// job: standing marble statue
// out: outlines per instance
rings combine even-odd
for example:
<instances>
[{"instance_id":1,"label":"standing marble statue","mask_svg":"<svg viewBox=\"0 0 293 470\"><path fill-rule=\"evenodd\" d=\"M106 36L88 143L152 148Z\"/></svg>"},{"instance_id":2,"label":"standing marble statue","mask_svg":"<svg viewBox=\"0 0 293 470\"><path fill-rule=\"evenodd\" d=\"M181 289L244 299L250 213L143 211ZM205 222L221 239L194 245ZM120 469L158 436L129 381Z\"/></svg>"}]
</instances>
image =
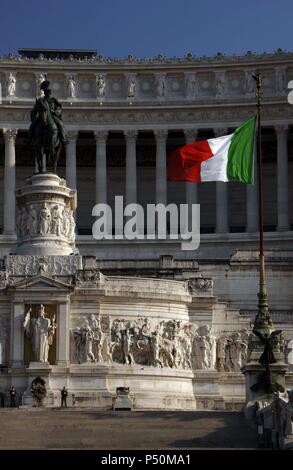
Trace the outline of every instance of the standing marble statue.
<instances>
[{"instance_id":1,"label":"standing marble statue","mask_svg":"<svg viewBox=\"0 0 293 470\"><path fill-rule=\"evenodd\" d=\"M198 95L198 82L197 78L193 73L192 75L188 75L186 81L186 96L190 98L192 98Z\"/></svg>"},{"instance_id":2,"label":"standing marble statue","mask_svg":"<svg viewBox=\"0 0 293 470\"><path fill-rule=\"evenodd\" d=\"M97 78L97 96L100 98L104 97L105 93L106 83L103 75L101 74L99 74Z\"/></svg>"},{"instance_id":3,"label":"standing marble statue","mask_svg":"<svg viewBox=\"0 0 293 470\"><path fill-rule=\"evenodd\" d=\"M286 90L286 74L285 70L281 69L279 69L278 71L277 69L276 82L276 91L281 94L282 93Z\"/></svg>"},{"instance_id":4,"label":"standing marble statue","mask_svg":"<svg viewBox=\"0 0 293 470\"><path fill-rule=\"evenodd\" d=\"M225 84L224 77L220 76L221 77L217 77L216 84L216 96L220 97L224 95L225 89Z\"/></svg>"},{"instance_id":5,"label":"standing marble statue","mask_svg":"<svg viewBox=\"0 0 293 470\"><path fill-rule=\"evenodd\" d=\"M165 77L162 75L161 75L157 77L157 96L161 98L164 97L165 93Z\"/></svg>"},{"instance_id":6,"label":"standing marble statue","mask_svg":"<svg viewBox=\"0 0 293 470\"><path fill-rule=\"evenodd\" d=\"M36 96L39 97L44 97L44 91L40 88L42 84L46 79L45 75L41 73L37 75L36 80Z\"/></svg>"},{"instance_id":7,"label":"standing marble statue","mask_svg":"<svg viewBox=\"0 0 293 470\"><path fill-rule=\"evenodd\" d=\"M68 80L67 86L68 92L68 97L71 98L76 98L76 83L73 76L69 77Z\"/></svg>"},{"instance_id":8,"label":"standing marble statue","mask_svg":"<svg viewBox=\"0 0 293 470\"><path fill-rule=\"evenodd\" d=\"M128 82L128 91L127 93L128 97L134 97L135 95L135 90L136 86L135 81L133 77L131 77Z\"/></svg>"},{"instance_id":9,"label":"standing marble statue","mask_svg":"<svg viewBox=\"0 0 293 470\"><path fill-rule=\"evenodd\" d=\"M255 88L255 82L253 78L254 73L251 71L246 71L245 74L245 93L247 94L251 94L254 92Z\"/></svg>"},{"instance_id":10,"label":"standing marble statue","mask_svg":"<svg viewBox=\"0 0 293 470\"><path fill-rule=\"evenodd\" d=\"M45 307L40 304L40 308L36 317L31 317L31 307L26 314L23 326L26 334L30 340L36 362L40 362L47 363L48 359L49 349L53 342L53 339L56 328L55 315L52 321L46 317Z\"/></svg>"},{"instance_id":11,"label":"standing marble statue","mask_svg":"<svg viewBox=\"0 0 293 470\"><path fill-rule=\"evenodd\" d=\"M7 93L9 97L15 96L16 88L16 78L14 74L10 72L7 81Z\"/></svg>"}]
</instances>

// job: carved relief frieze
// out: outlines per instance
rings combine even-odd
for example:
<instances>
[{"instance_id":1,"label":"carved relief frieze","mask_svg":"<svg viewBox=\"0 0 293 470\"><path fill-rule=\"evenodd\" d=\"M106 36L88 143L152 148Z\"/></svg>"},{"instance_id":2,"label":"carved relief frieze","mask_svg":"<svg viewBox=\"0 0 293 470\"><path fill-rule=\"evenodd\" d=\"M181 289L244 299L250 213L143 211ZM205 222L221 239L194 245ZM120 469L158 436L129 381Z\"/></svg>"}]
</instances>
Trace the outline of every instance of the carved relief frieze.
<instances>
[{"instance_id":1,"label":"carved relief frieze","mask_svg":"<svg viewBox=\"0 0 293 470\"><path fill-rule=\"evenodd\" d=\"M10 255L6 257L5 263L8 274L12 276L32 276L37 274L58 275L63 276L75 274L77 270L82 269L82 259L80 255L58 256L44 256L22 255Z\"/></svg>"}]
</instances>

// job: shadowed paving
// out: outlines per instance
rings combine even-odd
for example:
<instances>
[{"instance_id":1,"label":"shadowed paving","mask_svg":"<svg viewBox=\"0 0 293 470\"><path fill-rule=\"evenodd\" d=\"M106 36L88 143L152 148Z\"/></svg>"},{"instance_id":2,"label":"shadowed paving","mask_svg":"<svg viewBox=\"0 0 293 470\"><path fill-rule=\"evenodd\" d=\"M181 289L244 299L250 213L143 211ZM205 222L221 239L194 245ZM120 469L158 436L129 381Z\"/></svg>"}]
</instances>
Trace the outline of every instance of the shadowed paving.
<instances>
[{"instance_id":1,"label":"shadowed paving","mask_svg":"<svg viewBox=\"0 0 293 470\"><path fill-rule=\"evenodd\" d=\"M2 409L0 413L0 449L147 449L171 449L216 448L241 449L256 448L256 435L254 429L250 428L242 415L236 412L152 411L120 412L71 409Z\"/></svg>"}]
</instances>

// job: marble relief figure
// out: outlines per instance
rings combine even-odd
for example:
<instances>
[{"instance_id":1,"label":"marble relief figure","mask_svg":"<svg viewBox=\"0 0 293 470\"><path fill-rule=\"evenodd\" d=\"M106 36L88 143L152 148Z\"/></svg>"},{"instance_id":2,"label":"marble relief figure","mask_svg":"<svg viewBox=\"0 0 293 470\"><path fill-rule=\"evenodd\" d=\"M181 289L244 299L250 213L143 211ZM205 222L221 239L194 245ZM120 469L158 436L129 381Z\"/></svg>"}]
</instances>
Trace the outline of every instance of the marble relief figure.
<instances>
[{"instance_id":1,"label":"marble relief figure","mask_svg":"<svg viewBox=\"0 0 293 470\"><path fill-rule=\"evenodd\" d=\"M248 347L251 334L248 330L241 331L230 333L221 333L217 339L216 349L217 359L217 369L220 371L232 371L239 372L244 364L248 361L249 349Z\"/></svg>"},{"instance_id":2,"label":"marble relief figure","mask_svg":"<svg viewBox=\"0 0 293 470\"><path fill-rule=\"evenodd\" d=\"M38 235L44 236L51 234L58 236L62 236L74 242L75 237L75 227L76 225L72 209L68 206L64 206L60 204L50 204L45 202L42 204L30 204L27 209L26 206L18 207L16 219L16 225L18 236L22 238L40 236Z\"/></svg>"},{"instance_id":3,"label":"marble relief figure","mask_svg":"<svg viewBox=\"0 0 293 470\"><path fill-rule=\"evenodd\" d=\"M24 324L23 324L26 336L29 338L32 348L34 355L35 361L40 362L47 363L48 359L49 349L52 344L56 328L55 315L52 321L50 318L46 317L45 307L41 304L36 317L31 317L31 307L27 312L25 316Z\"/></svg>"},{"instance_id":4,"label":"marble relief figure","mask_svg":"<svg viewBox=\"0 0 293 470\"><path fill-rule=\"evenodd\" d=\"M45 235L49 232L51 223L51 214L48 204L44 203L41 208L40 210L39 217L39 231L41 235Z\"/></svg>"},{"instance_id":5,"label":"marble relief figure","mask_svg":"<svg viewBox=\"0 0 293 470\"><path fill-rule=\"evenodd\" d=\"M61 209L58 205L54 205L52 209L51 214L52 223L51 224L51 233L60 236L62 231L62 214Z\"/></svg>"},{"instance_id":6,"label":"marble relief figure","mask_svg":"<svg viewBox=\"0 0 293 470\"><path fill-rule=\"evenodd\" d=\"M202 334L199 334L197 325L187 322L170 320L154 323L146 317L135 320L130 320L118 318L113 321L107 331L102 328L99 316L93 314L89 316L80 316L72 333L73 345L75 358L78 363L90 362L95 363L117 363L129 365L139 364L147 366L186 369L211 369L216 367L216 339L209 325L200 328Z\"/></svg>"}]
</instances>

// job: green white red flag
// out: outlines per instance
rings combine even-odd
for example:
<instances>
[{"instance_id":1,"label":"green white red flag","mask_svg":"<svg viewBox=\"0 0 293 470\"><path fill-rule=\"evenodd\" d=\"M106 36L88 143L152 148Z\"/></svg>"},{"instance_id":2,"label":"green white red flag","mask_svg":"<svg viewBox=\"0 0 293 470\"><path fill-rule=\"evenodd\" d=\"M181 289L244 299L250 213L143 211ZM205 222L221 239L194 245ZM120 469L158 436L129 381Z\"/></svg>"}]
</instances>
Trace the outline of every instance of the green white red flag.
<instances>
[{"instance_id":1,"label":"green white red flag","mask_svg":"<svg viewBox=\"0 0 293 470\"><path fill-rule=\"evenodd\" d=\"M231 181L239 181L248 184L253 184L254 180L254 149L256 125L256 117L252 117L241 125L234 133L220 137L192 143L184 146L178 149L171 154L168 165L168 180L173 181L199 182L218 181L226 182Z\"/></svg>"}]
</instances>

